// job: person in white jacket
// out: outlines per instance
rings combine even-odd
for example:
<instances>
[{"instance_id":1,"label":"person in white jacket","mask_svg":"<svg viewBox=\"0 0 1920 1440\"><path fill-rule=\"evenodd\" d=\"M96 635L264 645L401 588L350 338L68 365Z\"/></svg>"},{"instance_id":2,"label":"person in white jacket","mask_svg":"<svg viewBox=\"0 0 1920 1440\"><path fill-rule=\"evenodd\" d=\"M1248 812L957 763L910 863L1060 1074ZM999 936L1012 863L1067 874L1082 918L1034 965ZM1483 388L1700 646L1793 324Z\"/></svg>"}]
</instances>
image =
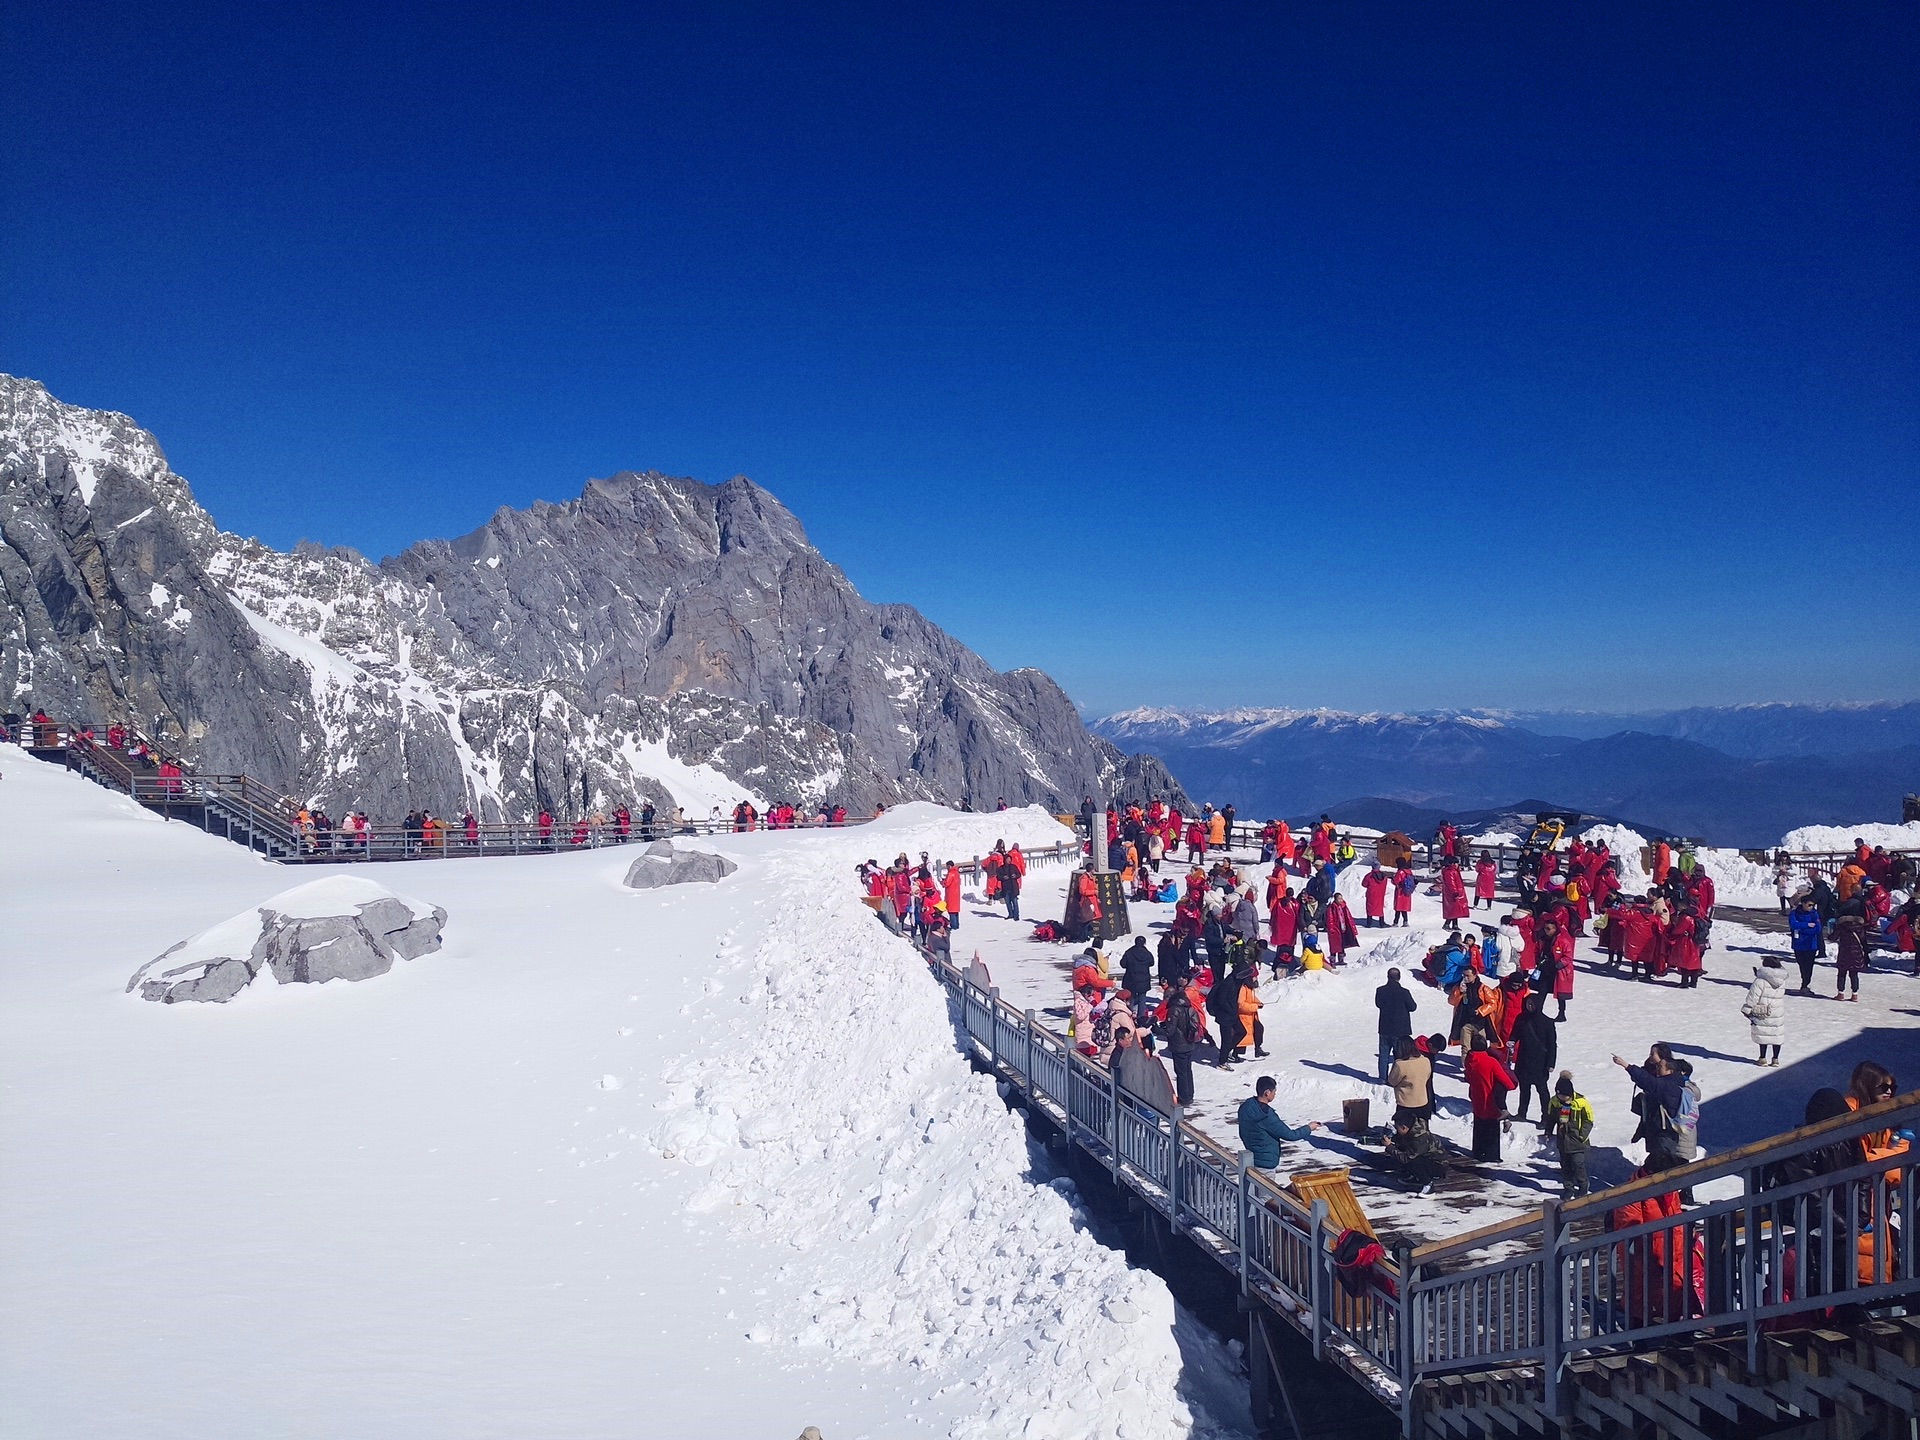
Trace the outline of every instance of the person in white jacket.
<instances>
[{"instance_id":1,"label":"person in white jacket","mask_svg":"<svg viewBox=\"0 0 1920 1440\"><path fill-rule=\"evenodd\" d=\"M1774 877L1774 885L1782 915L1789 913L1792 907L1794 897L1801 887L1801 881L1796 877L1791 863L1783 860L1777 866Z\"/></svg>"},{"instance_id":2,"label":"person in white jacket","mask_svg":"<svg viewBox=\"0 0 1920 1440\"><path fill-rule=\"evenodd\" d=\"M1516 916L1510 914L1504 918L1497 935L1497 944L1501 974L1510 974L1517 970L1526 941L1517 926Z\"/></svg>"},{"instance_id":3,"label":"person in white jacket","mask_svg":"<svg viewBox=\"0 0 1920 1440\"><path fill-rule=\"evenodd\" d=\"M1784 968L1777 957L1767 956L1761 965L1755 967L1754 978L1742 1006L1742 1014L1749 1018L1751 1036L1759 1051L1757 1064L1777 1068L1784 1035L1786 980Z\"/></svg>"}]
</instances>

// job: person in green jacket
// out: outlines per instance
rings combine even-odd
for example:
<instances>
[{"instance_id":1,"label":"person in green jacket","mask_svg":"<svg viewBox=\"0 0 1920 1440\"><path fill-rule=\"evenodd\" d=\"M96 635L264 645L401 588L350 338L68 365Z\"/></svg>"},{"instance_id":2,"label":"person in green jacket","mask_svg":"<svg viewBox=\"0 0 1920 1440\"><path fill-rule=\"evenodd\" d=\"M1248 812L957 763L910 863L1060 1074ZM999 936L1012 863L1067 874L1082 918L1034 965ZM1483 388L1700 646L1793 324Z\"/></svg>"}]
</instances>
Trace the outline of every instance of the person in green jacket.
<instances>
[{"instance_id":1,"label":"person in green jacket","mask_svg":"<svg viewBox=\"0 0 1920 1440\"><path fill-rule=\"evenodd\" d=\"M1237 1113L1238 1131L1243 1148L1251 1153L1253 1168L1272 1170L1279 1164L1282 1142L1296 1142L1305 1140L1322 1126L1317 1121L1298 1128L1287 1125L1272 1108L1272 1100L1277 1091L1277 1083L1272 1076L1261 1076L1256 1080L1255 1094L1243 1101Z\"/></svg>"},{"instance_id":2,"label":"person in green jacket","mask_svg":"<svg viewBox=\"0 0 1920 1440\"><path fill-rule=\"evenodd\" d=\"M1545 1131L1557 1141L1563 1187L1563 1201L1570 1201L1591 1193L1587 1164L1594 1118L1590 1102L1576 1090L1571 1073L1563 1069L1558 1076L1553 1100L1549 1108Z\"/></svg>"}]
</instances>

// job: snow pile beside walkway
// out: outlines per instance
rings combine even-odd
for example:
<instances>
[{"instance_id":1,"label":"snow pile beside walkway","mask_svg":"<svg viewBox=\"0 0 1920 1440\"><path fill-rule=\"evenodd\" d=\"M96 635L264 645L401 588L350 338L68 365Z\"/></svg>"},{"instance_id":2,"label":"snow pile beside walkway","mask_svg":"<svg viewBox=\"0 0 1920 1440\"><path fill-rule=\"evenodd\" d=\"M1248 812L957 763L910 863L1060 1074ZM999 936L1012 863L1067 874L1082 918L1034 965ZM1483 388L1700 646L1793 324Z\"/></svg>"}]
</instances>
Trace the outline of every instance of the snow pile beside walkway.
<instances>
[{"instance_id":1,"label":"snow pile beside walkway","mask_svg":"<svg viewBox=\"0 0 1920 1440\"><path fill-rule=\"evenodd\" d=\"M996 833L1037 846L1064 836L1043 817L1009 813L823 842L773 859L765 891L780 903L738 992L718 995L692 1026L710 1039L716 1026L733 1036L669 1065L666 1114L650 1138L660 1153L708 1169L688 1207L736 1231L735 1241L786 1257L785 1291L807 1298L796 1308L758 1310L742 1321L752 1338L783 1348L820 1348L837 1358L925 1368L971 1391L972 1414L951 1432L964 1437L1151 1437L1208 1433L1211 1423L1178 1393L1177 1377L1196 1384L1195 1360L1176 1343L1174 1303L1164 1283L1090 1237L1067 1180L1035 1184L1024 1126L959 1054L943 991L910 945L884 931L858 897L850 867L855 852L984 850Z\"/></svg>"},{"instance_id":2,"label":"snow pile beside walkway","mask_svg":"<svg viewBox=\"0 0 1920 1440\"><path fill-rule=\"evenodd\" d=\"M1795 852L1826 853L1852 852L1857 838L1872 846L1883 846L1889 849L1920 849L1920 821L1902 824L1867 823L1851 826L1809 825L1790 830L1779 842L1779 848Z\"/></svg>"},{"instance_id":3,"label":"snow pile beside walkway","mask_svg":"<svg viewBox=\"0 0 1920 1440\"><path fill-rule=\"evenodd\" d=\"M1778 903L1771 868L1746 860L1738 851L1700 847L1694 852L1698 863L1714 881L1716 905L1750 908L1772 908ZM1590 844L1605 842L1618 863L1623 890L1629 894L1644 894L1654 883L1642 860L1641 851L1650 843L1642 835L1625 826L1608 824L1592 826L1580 834Z\"/></svg>"}]
</instances>

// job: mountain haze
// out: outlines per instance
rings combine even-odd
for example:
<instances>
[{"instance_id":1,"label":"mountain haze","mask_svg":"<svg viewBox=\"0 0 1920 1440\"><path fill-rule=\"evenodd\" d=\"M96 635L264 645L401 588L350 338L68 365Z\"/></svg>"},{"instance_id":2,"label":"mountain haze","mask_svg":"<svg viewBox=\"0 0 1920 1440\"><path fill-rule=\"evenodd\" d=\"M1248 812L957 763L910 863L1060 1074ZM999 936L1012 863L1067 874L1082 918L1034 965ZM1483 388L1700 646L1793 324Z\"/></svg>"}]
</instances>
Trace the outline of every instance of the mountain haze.
<instances>
[{"instance_id":1,"label":"mountain haze","mask_svg":"<svg viewBox=\"0 0 1920 1440\"><path fill-rule=\"evenodd\" d=\"M1509 806L1524 796L1548 796L1551 804L1598 814L1630 816L1670 832L1731 845L1765 846L1796 825L1899 818L1901 795L1920 786L1920 744L1907 738L1920 706L1879 707L1834 707L1838 740L1831 751L1819 750L1819 719L1812 707L1751 707L1762 715L1720 722L1721 732L1746 735L1748 748L1765 744L1765 733L1791 738L1795 750L1769 755L1734 754L1683 736L1616 727L1587 738L1542 732L1491 712L1367 713L1249 707L1220 711L1129 710L1095 721L1094 730L1126 748L1153 749L1198 800L1235 803L1243 814L1297 815L1369 797L1442 812ZM1681 723L1711 734L1715 712L1694 710ZM1883 748L1844 749L1847 739L1899 741Z\"/></svg>"}]
</instances>

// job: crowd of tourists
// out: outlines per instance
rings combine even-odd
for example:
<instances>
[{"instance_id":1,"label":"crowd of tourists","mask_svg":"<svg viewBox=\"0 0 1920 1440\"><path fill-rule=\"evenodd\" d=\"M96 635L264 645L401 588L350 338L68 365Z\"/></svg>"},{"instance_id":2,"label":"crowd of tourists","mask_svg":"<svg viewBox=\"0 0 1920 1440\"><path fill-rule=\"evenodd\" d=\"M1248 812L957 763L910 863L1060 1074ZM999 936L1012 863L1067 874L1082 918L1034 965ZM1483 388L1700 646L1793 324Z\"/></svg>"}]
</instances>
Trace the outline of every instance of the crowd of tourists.
<instances>
[{"instance_id":1,"label":"crowd of tourists","mask_svg":"<svg viewBox=\"0 0 1920 1440\"><path fill-rule=\"evenodd\" d=\"M1376 1075L1395 1097L1384 1160L1413 1188L1427 1189L1453 1166L1448 1145L1431 1131L1444 1083L1459 1084L1472 1122L1471 1160L1482 1167L1501 1164L1503 1139L1517 1123L1538 1125L1559 1163L1565 1199L1587 1195L1595 1107L1558 1055L1575 985L1575 939L1596 938L1604 972L1693 991L1705 971L1718 899L1713 878L1690 848L1657 841L1644 858L1649 884L1640 894L1624 890L1622 861L1600 840L1526 852L1504 876L1496 857L1445 824L1432 836L1431 865L1416 870L1412 847L1376 847L1360 876L1361 915L1353 915L1338 885L1344 870L1362 863L1352 839L1325 817L1298 834L1283 821L1236 829L1230 805L1189 814L1154 801L1106 811L1105 860L1130 899L1175 907L1156 941L1135 933L1112 962L1097 940L1071 965L1069 1039L1083 1055L1114 1070L1116 1085L1163 1110L1193 1103L1195 1066L1235 1067L1269 1055L1260 980L1344 967L1363 930L1404 925L1423 886L1437 891L1447 935L1428 952L1416 978L1437 991L1435 1028L1415 1024L1422 1002L1396 967L1374 994L1379 1019ZM1797 957L1836 951L1842 987L1866 965L1854 931L1877 933L1889 948L1912 950L1912 861L1859 847L1843 887L1810 877L1783 891ZM1702 1093L1690 1059L1658 1043L1639 1064L1620 1059L1647 1176L1696 1157ZM892 904L902 925L944 954L959 920L960 869L911 863L903 854L889 867L862 867L870 898ZM1284 1144L1304 1141L1317 1124L1289 1124L1275 1109L1278 1081L1263 1074L1235 1113L1240 1141L1259 1168L1278 1165ZM1741 1000L1762 1066L1779 1065L1785 992L1780 958L1765 956ZM1084 941L1100 932L1099 887L1082 871L1070 884L1066 922L1037 921L1036 936ZM1016 917L1024 867L996 861L983 883ZM1857 1070L1850 1105L1882 1087L1884 1071L1868 1063ZM1252 841L1260 857L1250 866L1240 857ZM1101 812L1083 803L1083 830Z\"/></svg>"}]
</instances>

